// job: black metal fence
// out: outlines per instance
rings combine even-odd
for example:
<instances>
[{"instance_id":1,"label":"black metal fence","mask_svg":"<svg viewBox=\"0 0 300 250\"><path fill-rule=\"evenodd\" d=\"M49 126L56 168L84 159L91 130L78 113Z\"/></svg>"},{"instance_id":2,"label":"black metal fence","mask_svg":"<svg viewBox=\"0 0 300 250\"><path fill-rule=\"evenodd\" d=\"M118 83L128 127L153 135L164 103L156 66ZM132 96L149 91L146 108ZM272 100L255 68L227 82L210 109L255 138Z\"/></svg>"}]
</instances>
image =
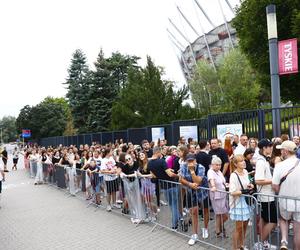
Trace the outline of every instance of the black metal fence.
<instances>
[{"instance_id":1,"label":"black metal fence","mask_svg":"<svg viewBox=\"0 0 300 250\"><path fill-rule=\"evenodd\" d=\"M174 121L170 124L148 126L143 128L129 128L125 130L84 134L69 136L62 136L43 138L39 139L39 144L45 146L69 145L92 144L93 141L101 144L105 144L116 140L123 139L124 142L131 142L134 144L140 144L142 140L146 139L152 142L152 128L159 127L164 128L165 139L167 139L169 145L176 144L180 137L180 127L185 126L197 126L198 140L203 139L209 139L217 137L217 125L228 124L242 124L244 133L251 137L254 137L260 139L265 137L270 138L273 136L272 121L272 117L274 109L259 109L255 110L250 110L235 112L210 115L206 118L189 120ZM300 106L289 107L279 108L281 123L280 125L281 133L285 133L291 135L300 134Z\"/></svg>"}]
</instances>

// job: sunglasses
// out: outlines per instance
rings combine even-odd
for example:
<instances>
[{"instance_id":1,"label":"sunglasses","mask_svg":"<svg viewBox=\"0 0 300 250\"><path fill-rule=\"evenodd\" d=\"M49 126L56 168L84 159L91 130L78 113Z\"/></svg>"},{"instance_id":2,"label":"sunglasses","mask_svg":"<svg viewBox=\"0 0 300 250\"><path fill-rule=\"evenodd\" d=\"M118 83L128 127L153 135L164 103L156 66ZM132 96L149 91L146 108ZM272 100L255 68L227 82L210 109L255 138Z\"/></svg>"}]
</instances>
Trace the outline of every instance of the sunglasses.
<instances>
[{"instance_id":1,"label":"sunglasses","mask_svg":"<svg viewBox=\"0 0 300 250\"><path fill-rule=\"evenodd\" d=\"M127 158L124 160L129 161L133 158Z\"/></svg>"}]
</instances>

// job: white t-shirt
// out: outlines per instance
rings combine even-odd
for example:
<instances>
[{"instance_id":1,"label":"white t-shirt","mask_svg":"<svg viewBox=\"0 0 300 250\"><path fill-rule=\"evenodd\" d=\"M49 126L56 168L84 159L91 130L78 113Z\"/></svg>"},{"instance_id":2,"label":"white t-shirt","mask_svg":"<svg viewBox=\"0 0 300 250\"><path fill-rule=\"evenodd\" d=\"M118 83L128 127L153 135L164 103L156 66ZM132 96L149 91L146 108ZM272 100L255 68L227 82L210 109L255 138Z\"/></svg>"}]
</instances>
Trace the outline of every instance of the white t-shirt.
<instances>
[{"instance_id":1,"label":"white t-shirt","mask_svg":"<svg viewBox=\"0 0 300 250\"><path fill-rule=\"evenodd\" d=\"M101 166L100 169L103 170L111 170L115 168L116 167L116 163L114 159L112 158L114 157L110 157L108 158L104 157L101 162ZM117 179L117 176L115 175L104 174L104 180L107 181L111 181Z\"/></svg>"},{"instance_id":2,"label":"white t-shirt","mask_svg":"<svg viewBox=\"0 0 300 250\"><path fill-rule=\"evenodd\" d=\"M235 172L234 172L230 174L229 188L229 192L232 193L236 191L241 191L242 189L241 185ZM250 182L249 177L248 179L248 174L247 170L244 169L243 177L239 175L239 178L243 186L243 189L247 189L249 187L247 187ZM235 207L235 205L239 203L239 196L235 196L229 195L229 204L231 209Z\"/></svg>"},{"instance_id":3,"label":"white t-shirt","mask_svg":"<svg viewBox=\"0 0 300 250\"><path fill-rule=\"evenodd\" d=\"M298 163L298 164L295 168L287 177L285 181L281 184L279 194L281 196L286 196L293 197L299 199L300 199L300 183L299 179L300 175L300 163ZM278 163L274 169L273 177L272 182L274 184L279 185L280 183L281 178L287 174L290 169L294 167L296 163L299 159L298 160L295 155L283 161ZM295 212L295 211L299 212L300 210L300 201L295 202L295 200L289 199L279 199L280 207L282 207L288 211L289 212Z\"/></svg>"},{"instance_id":4,"label":"white t-shirt","mask_svg":"<svg viewBox=\"0 0 300 250\"><path fill-rule=\"evenodd\" d=\"M38 154L32 154L29 156L29 160L32 162L37 162L38 158Z\"/></svg>"},{"instance_id":5,"label":"white t-shirt","mask_svg":"<svg viewBox=\"0 0 300 250\"><path fill-rule=\"evenodd\" d=\"M246 147L239 143L237 147L236 148L233 153L235 154L233 155L243 155L246 149Z\"/></svg>"},{"instance_id":6,"label":"white t-shirt","mask_svg":"<svg viewBox=\"0 0 300 250\"><path fill-rule=\"evenodd\" d=\"M272 180L272 175L270 169L270 165L268 161L261 155L259 155L256 162L255 175L255 180ZM269 202L274 201L274 197L275 193L272 188L272 185L270 184L268 185L257 185L257 192L262 194L263 195L258 195L258 201L263 202Z\"/></svg>"}]
</instances>

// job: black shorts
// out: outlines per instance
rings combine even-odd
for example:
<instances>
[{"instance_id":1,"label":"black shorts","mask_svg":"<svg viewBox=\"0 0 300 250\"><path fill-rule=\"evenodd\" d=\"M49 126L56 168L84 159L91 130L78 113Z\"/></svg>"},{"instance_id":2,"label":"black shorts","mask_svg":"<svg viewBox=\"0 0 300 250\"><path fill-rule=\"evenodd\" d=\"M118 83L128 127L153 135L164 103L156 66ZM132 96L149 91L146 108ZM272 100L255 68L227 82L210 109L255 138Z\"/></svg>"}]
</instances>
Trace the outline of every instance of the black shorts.
<instances>
[{"instance_id":1,"label":"black shorts","mask_svg":"<svg viewBox=\"0 0 300 250\"><path fill-rule=\"evenodd\" d=\"M196 192L192 191L193 192L188 191L184 197L184 199L183 204L188 208L199 206L202 208L209 208L209 199L207 196L205 199L201 200L198 199Z\"/></svg>"},{"instance_id":2,"label":"black shorts","mask_svg":"<svg viewBox=\"0 0 300 250\"><path fill-rule=\"evenodd\" d=\"M118 179L117 179L110 181L106 181L107 194L108 192L109 194L112 193L119 191L119 184Z\"/></svg>"},{"instance_id":3,"label":"black shorts","mask_svg":"<svg viewBox=\"0 0 300 250\"><path fill-rule=\"evenodd\" d=\"M7 159L6 158L2 158L2 160L5 166L6 164L7 166Z\"/></svg>"},{"instance_id":4,"label":"black shorts","mask_svg":"<svg viewBox=\"0 0 300 250\"><path fill-rule=\"evenodd\" d=\"M209 208L210 206L210 201L209 197L204 198L206 199L200 200L198 201L199 205L203 208Z\"/></svg>"},{"instance_id":5,"label":"black shorts","mask_svg":"<svg viewBox=\"0 0 300 250\"><path fill-rule=\"evenodd\" d=\"M261 217L264 221L266 223L277 223L277 210L276 206L275 201L271 201L273 202L261 202Z\"/></svg>"},{"instance_id":6,"label":"black shorts","mask_svg":"<svg viewBox=\"0 0 300 250\"><path fill-rule=\"evenodd\" d=\"M18 158L13 158L13 164L17 164L18 162Z\"/></svg>"},{"instance_id":7,"label":"black shorts","mask_svg":"<svg viewBox=\"0 0 300 250\"><path fill-rule=\"evenodd\" d=\"M0 181L0 195L2 191L2 181Z\"/></svg>"}]
</instances>

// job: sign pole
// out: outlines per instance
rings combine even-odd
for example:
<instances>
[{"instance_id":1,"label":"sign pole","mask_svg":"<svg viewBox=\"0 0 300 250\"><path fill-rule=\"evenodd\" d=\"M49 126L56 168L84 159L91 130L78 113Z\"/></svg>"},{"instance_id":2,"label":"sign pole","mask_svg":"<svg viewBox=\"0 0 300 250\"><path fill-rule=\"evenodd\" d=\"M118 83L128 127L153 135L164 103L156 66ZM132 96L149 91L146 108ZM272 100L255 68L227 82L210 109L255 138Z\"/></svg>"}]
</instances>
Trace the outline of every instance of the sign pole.
<instances>
[{"instance_id":1,"label":"sign pole","mask_svg":"<svg viewBox=\"0 0 300 250\"><path fill-rule=\"evenodd\" d=\"M271 84L272 106L272 115L273 133L273 137L280 137L281 133L280 105L280 82L278 68L278 37L277 33L276 10L276 5L268 5L266 8L268 32L269 48L270 71L271 79Z\"/></svg>"}]
</instances>

